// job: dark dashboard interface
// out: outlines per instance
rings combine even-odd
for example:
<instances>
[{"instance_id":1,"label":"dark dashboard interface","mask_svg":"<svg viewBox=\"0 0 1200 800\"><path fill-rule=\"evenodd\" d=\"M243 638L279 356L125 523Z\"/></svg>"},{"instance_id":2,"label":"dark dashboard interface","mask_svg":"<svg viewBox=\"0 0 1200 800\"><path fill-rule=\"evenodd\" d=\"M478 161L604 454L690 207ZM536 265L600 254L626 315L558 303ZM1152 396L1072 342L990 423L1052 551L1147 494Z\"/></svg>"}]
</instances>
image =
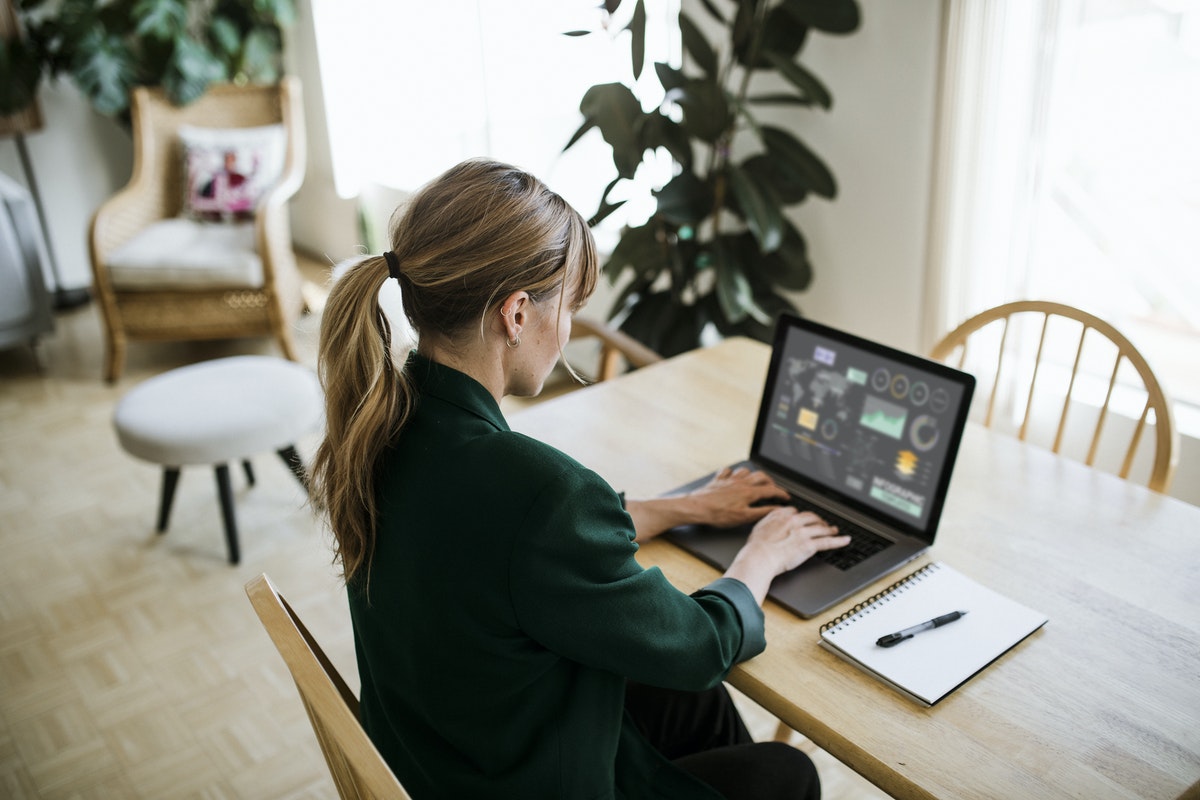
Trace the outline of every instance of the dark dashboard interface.
<instances>
[{"instance_id":1,"label":"dark dashboard interface","mask_svg":"<svg viewBox=\"0 0 1200 800\"><path fill-rule=\"evenodd\" d=\"M911 529L926 532L946 490L974 383L970 377L944 366L861 340L859 346L800 327L789 327L773 367L773 384L767 387L757 433L755 454L855 504L877 511Z\"/></svg>"}]
</instances>

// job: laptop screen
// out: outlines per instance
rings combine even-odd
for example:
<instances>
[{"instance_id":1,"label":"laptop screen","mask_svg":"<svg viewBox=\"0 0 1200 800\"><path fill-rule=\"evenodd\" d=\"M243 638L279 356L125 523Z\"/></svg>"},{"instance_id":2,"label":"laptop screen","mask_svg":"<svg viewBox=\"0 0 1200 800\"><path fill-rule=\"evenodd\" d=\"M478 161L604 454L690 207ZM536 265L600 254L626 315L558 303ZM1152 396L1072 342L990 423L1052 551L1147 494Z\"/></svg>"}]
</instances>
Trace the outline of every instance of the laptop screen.
<instances>
[{"instance_id":1,"label":"laptop screen","mask_svg":"<svg viewBox=\"0 0 1200 800\"><path fill-rule=\"evenodd\" d=\"M974 387L974 378L961 371L787 314L779 322L752 451L753 459L800 485L812 488L874 518L883 518L907 532L931 541L940 515Z\"/></svg>"}]
</instances>

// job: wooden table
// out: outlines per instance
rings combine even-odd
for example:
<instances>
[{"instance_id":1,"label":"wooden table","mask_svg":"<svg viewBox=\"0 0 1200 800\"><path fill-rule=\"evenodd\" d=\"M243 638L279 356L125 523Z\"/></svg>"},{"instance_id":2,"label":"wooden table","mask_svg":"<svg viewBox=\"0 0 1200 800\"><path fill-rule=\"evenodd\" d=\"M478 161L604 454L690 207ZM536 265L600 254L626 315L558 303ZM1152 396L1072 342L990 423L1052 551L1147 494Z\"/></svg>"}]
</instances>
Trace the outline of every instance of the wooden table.
<instances>
[{"instance_id":1,"label":"wooden table","mask_svg":"<svg viewBox=\"0 0 1200 800\"><path fill-rule=\"evenodd\" d=\"M1149 798L1200 797L1200 509L972 424L968 427L935 547L903 572L938 559L1050 617L1046 626L933 708L923 709L817 646L820 618L804 621L770 601L766 606L768 650L731 672L730 683L892 796L904 798ZM633 497L651 497L747 455L770 349L746 339L734 339L535 406L512 417L512 426L567 451ZM642 564L660 566L675 584L689 592L716 577L717 572L666 541L654 540L640 550ZM832 610L830 617L891 583L897 572Z\"/></svg>"}]
</instances>

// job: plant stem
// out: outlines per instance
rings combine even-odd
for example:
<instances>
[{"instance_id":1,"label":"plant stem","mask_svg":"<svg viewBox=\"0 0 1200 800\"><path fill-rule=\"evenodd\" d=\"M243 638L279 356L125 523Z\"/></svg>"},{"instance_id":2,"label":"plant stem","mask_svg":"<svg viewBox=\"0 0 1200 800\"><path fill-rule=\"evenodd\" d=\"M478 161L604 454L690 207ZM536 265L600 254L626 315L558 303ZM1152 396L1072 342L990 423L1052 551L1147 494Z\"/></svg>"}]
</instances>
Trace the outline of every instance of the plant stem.
<instances>
[{"instance_id":1,"label":"plant stem","mask_svg":"<svg viewBox=\"0 0 1200 800\"><path fill-rule=\"evenodd\" d=\"M733 138L736 134L742 109L745 103L753 70L761 46L769 0L758 0L755 7L750 46L747 50L746 64L742 70L741 81L733 107L729 127L718 137L711 150L707 174L713 176L713 187L714 205L712 215L712 236L715 240L719 233L727 181L725 168L731 154ZM729 58L719 82L723 88L732 75L737 60L731 27Z\"/></svg>"}]
</instances>

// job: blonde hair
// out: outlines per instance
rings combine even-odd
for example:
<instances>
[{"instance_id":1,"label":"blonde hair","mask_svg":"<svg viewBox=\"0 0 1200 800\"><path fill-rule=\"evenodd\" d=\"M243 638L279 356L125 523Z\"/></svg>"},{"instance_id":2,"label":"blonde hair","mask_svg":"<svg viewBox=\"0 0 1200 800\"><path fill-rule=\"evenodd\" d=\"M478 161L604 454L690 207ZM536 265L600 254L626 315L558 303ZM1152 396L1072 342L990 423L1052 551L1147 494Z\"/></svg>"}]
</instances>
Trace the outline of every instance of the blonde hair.
<instances>
[{"instance_id":1,"label":"blonde hair","mask_svg":"<svg viewBox=\"0 0 1200 800\"><path fill-rule=\"evenodd\" d=\"M596 287L599 265L591 233L581 215L538 179L514 167L491 161L471 160L454 167L422 188L394 216L389 240L399 268L404 312L415 333L461 343L469 336L481 336L487 316L511 293L524 290L537 302L557 293L560 303L571 288L576 306L581 305ZM313 497L326 513L335 539L335 559L348 583L369 566L376 536L375 477L382 452L397 440L417 401L404 367L405 354L392 354L391 327L378 302L379 290L390 275L386 258L372 255L349 269L334 285L327 300L320 329L318 369L325 392L326 430L315 456L312 471Z\"/></svg>"}]
</instances>

